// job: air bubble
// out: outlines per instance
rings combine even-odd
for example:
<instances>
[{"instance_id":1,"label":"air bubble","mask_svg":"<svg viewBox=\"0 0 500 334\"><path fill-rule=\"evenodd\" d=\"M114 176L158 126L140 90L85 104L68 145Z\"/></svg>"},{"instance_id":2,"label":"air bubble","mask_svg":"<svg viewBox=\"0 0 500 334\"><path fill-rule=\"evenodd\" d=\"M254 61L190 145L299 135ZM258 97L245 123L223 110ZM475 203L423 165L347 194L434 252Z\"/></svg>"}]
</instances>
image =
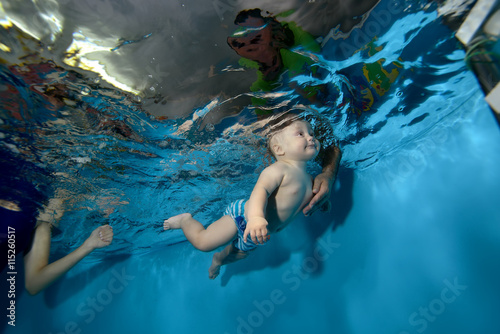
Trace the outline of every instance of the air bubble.
<instances>
[{"instance_id":1,"label":"air bubble","mask_svg":"<svg viewBox=\"0 0 500 334\"><path fill-rule=\"evenodd\" d=\"M213 124L209 123L206 125L206 127L207 131L211 131L210 132L214 130L214 128L215 128Z\"/></svg>"},{"instance_id":2,"label":"air bubble","mask_svg":"<svg viewBox=\"0 0 500 334\"><path fill-rule=\"evenodd\" d=\"M91 91L90 88L86 87L83 87L81 90L81 94L84 95L89 95Z\"/></svg>"},{"instance_id":3,"label":"air bubble","mask_svg":"<svg viewBox=\"0 0 500 334\"><path fill-rule=\"evenodd\" d=\"M403 92L401 91L397 91L396 95L397 97L401 97L403 94Z\"/></svg>"},{"instance_id":4,"label":"air bubble","mask_svg":"<svg viewBox=\"0 0 500 334\"><path fill-rule=\"evenodd\" d=\"M89 79L87 80L89 84L98 84L100 81L100 77L95 77L91 78L87 78Z\"/></svg>"},{"instance_id":5,"label":"air bubble","mask_svg":"<svg viewBox=\"0 0 500 334\"><path fill-rule=\"evenodd\" d=\"M405 106L401 106L397 109L401 112L405 109Z\"/></svg>"}]
</instances>

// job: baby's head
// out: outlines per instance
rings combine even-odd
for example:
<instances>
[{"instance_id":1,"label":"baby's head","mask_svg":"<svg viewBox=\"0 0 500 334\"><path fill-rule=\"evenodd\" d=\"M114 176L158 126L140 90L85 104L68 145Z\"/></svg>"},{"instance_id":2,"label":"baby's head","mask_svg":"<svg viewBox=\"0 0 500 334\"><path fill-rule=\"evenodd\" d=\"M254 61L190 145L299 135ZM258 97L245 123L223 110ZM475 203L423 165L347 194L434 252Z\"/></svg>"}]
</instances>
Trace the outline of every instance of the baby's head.
<instances>
[{"instance_id":1,"label":"baby's head","mask_svg":"<svg viewBox=\"0 0 500 334\"><path fill-rule=\"evenodd\" d=\"M318 140L314 138L313 130L309 122L300 116L293 113L288 113L273 121L270 125L267 141L267 147L270 154L277 160L279 160L285 157L289 158L293 156L302 160L312 160L317 156L320 146Z\"/></svg>"}]
</instances>

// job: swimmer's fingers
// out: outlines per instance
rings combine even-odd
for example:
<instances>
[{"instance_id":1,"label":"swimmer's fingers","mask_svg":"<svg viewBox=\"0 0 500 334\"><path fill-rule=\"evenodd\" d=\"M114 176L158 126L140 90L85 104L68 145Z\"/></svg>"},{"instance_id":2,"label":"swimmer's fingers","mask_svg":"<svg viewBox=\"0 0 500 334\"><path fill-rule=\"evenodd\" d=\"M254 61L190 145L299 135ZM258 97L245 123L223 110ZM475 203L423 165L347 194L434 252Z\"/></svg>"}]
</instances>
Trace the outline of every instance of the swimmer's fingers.
<instances>
[{"instance_id":1,"label":"swimmer's fingers","mask_svg":"<svg viewBox=\"0 0 500 334\"><path fill-rule=\"evenodd\" d=\"M260 244L264 244L265 243L269 240L269 236L268 233L267 228L264 227L261 231L261 234L259 240Z\"/></svg>"},{"instance_id":2,"label":"swimmer's fingers","mask_svg":"<svg viewBox=\"0 0 500 334\"><path fill-rule=\"evenodd\" d=\"M244 243L248 242L247 241L247 238L250 233L250 230L247 228L249 227L247 227L244 232L243 239Z\"/></svg>"},{"instance_id":3,"label":"swimmer's fingers","mask_svg":"<svg viewBox=\"0 0 500 334\"><path fill-rule=\"evenodd\" d=\"M107 225L102 225L104 226L100 226L94 230L84 243L84 246L92 251L93 249L100 248L108 246L111 242L113 238L113 230L111 226Z\"/></svg>"},{"instance_id":4,"label":"swimmer's fingers","mask_svg":"<svg viewBox=\"0 0 500 334\"><path fill-rule=\"evenodd\" d=\"M113 237L113 228L109 225L106 225L99 227L99 236L101 240L102 241L109 244L112 241Z\"/></svg>"},{"instance_id":5,"label":"swimmer's fingers","mask_svg":"<svg viewBox=\"0 0 500 334\"><path fill-rule=\"evenodd\" d=\"M249 235L251 239L255 244L262 244L267 241L266 237L268 233L267 228L268 223L266 219L262 217L253 217L249 219L249 220L243 235L243 242L247 242Z\"/></svg>"},{"instance_id":6,"label":"swimmer's fingers","mask_svg":"<svg viewBox=\"0 0 500 334\"><path fill-rule=\"evenodd\" d=\"M320 211L325 212L329 212L331 207L331 203L329 199L326 197L315 203L313 207L307 212L306 216L310 216L312 215L319 210Z\"/></svg>"},{"instance_id":7,"label":"swimmer's fingers","mask_svg":"<svg viewBox=\"0 0 500 334\"><path fill-rule=\"evenodd\" d=\"M247 228L245 231L243 239L243 240L246 244L248 241L248 236L250 236L250 239L256 244L260 243L259 240L259 232L256 230L251 230Z\"/></svg>"},{"instance_id":8,"label":"swimmer's fingers","mask_svg":"<svg viewBox=\"0 0 500 334\"><path fill-rule=\"evenodd\" d=\"M246 228L243 236L243 240L246 244L249 240L248 236L255 244L262 244L269 239L266 238L267 234L267 229L264 228L265 232L259 229L252 229Z\"/></svg>"},{"instance_id":9,"label":"swimmer's fingers","mask_svg":"<svg viewBox=\"0 0 500 334\"><path fill-rule=\"evenodd\" d=\"M256 231L251 231L251 233L250 233L252 241L256 244L260 244L259 237L258 233L261 233Z\"/></svg>"},{"instance_id":10,"label":"swimmer's fingers","mask_svg":"<svg viewBox=\"0 0 500 334\"><path fill-rule=\"evenodd\" d=\"M259 230L257 230L255 234L255 238L252 238L255 244L263 244L269 240L269 237L268 232L266 227L264 227Z\"/></svg>"},{"instance_id":11,"label":"swimmer's fingers","mask_svg":"<svg viewBox=\"0 0 500 334\"><path fill-rule=\"evenodd\" d=\"M307 206L303 210L304 215L309 216L311 215L324 205L325 201L328 201L333 181L333 180L323 173L318 175L314 181L313 190L314 195Z\"/></svg>"},{"instance_id":12,"label":"swimmer's fingers","mask_svg":"<svg viewBox=\"0 0 500 334\"><path fill-rule=\"evenodd\" d=\"M259 232L254 231L254 233L251 233L251 237L252 241L256 244L260 244L261 236L262 235L258 234Z\"/></svg>"},{"instance_id":13,"label":"swimmer's fingers","mask_svg":"<svg viewBox=\"0 0 500 334\"><path fill-rule=\"evenodd\" d=\"M252 241L256 244L260 243L259 242L257 234L257 231L253 231L250 233Z\"/></svg>"}]
</instances>

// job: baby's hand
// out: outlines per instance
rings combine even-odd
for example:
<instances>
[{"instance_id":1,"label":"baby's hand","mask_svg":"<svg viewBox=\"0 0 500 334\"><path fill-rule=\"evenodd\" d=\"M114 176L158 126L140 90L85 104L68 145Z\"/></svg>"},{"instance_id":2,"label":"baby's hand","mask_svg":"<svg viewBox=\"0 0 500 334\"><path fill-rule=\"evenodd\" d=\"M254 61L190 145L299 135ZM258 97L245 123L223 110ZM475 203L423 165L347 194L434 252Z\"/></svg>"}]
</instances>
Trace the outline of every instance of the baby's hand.
<instances>
[{"instance_id":1,"label":"baby's hand","mask_svg":"<svg viewBox=\"0 0 500 334\"><path fill-rule=\"evenodd\" d=\"M268 234L267 227L268 223L266 219L262 217L253 217L248 219L248 222L243 236L243 240L246 244L247 240L247 237L249 234L252 240L255 244L263 244L269 240L269 236Z\"/></svg>"}]
</instances>

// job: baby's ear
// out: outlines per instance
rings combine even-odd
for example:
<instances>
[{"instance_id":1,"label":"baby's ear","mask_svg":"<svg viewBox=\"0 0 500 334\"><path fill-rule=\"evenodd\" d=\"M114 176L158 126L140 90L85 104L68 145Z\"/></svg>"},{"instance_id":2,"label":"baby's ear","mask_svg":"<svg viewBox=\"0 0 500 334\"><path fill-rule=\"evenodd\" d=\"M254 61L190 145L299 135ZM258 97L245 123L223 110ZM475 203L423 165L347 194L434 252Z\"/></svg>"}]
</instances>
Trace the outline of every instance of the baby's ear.
<instances>
[{"instance_id":1,"label":"baby's ear","mask_svg":"<svg viewBox=\"0 0 500 334\"><path fill-rule=\"evenodd\" d=\"M272 149L274 153L276 156L280 156L284 155L284 151L282 145L278 144L280 143L276 143L272 145Z\"/></svg>"}]
</instances>

